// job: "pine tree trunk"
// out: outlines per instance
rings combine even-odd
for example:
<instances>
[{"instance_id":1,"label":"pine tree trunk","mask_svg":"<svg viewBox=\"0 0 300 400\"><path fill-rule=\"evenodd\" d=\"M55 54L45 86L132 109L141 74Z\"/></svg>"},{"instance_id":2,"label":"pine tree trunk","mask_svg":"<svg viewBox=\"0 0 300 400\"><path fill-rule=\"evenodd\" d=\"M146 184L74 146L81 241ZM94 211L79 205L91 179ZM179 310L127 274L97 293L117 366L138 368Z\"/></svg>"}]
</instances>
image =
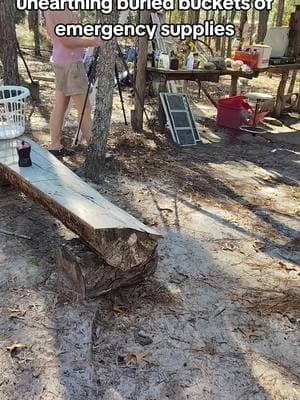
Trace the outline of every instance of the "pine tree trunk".
<instances>
[{"instance_id":1,"label":"pine tree trunk","mask_svg":"<svg viewBox=\"0 0 300 400\"><path fill-rule=\"evenodd\" d=\"M87 156L83 167L86 177L96 182L100 181L100 177L105 161L105 157L108 137L110 132L114 87L116 54L117 45L116 38L113 38L112 40L105 42L103 47L100 49L97 68L98 83L96 97L96 102L92 133L92 139L88 149ZM116 24L118 20L118 12L114 6L114 10L110 15L100 14L98 19L100 24Z\"/></svg>"},{"instance_id":2,"label":"pine tree trunk","mask_svg":"<svg viewBox=\"0 0 300 400\"><path fill-rule=\"evenodd\" d=\"M251 17L250 34L250 45L254 44L253 43L253 38L255 27L255 9L252 4L252 6Z\"/></svg>"},{"instance_id":3,"label":"pine tree trunk","mask_svg":"<svg viewBox=\"0 0 300 400\"><path fill-rule=\"evenodd\" d=\"M225 57L226 49L227 36L223 36L221 42L221 56L224 57ZM226 11L222 18L222 23L223 25L227 24L229 16L229 12L227 11Z\"/></svg>"},{"instance_id":4,"label":"pine tree trunk","mask_svg":"<svg viewBox=\"0 0 300 400\"><path fill-rule=\"evenodd\" d=\"M285 4L285 0L278 0L278 7L276 21L276 26L282 26L283 22L284 12Z\"/></svg>"},{"instance_id":5,"label":"pine tree trunk","mask_svg":"<svg viewBox=\"0 0 300 400\"><path fill-rule=\"evenodd\" d=\"M268 10L263 10L259 12L259 20L257 38L257 43L260 43L264 41L267 31L268 24L269 12Z\"/></svg>"},{"instance_id":6,"label":"pine tree trunk","mask_svg":"<svg viewBox=\"0 0 300 400\"><path fill-rule=\"evenodd\" d=\"M219 52L221 48L221 38L219 35L217 38L216 36L215 46L216 52ZM217 21L219 25L220 24L222 23L222 11L218 11Z\"/></svg>"},{"instance_id":7,"label":"pine tree trunk","mask_svg":"<svg viewBox=\"0 0 300 400\"><path fill-rule=\"evenodd\" d=\"M231 57L232 49L232 37L229 37L228 40L226 55L229 59ZM233 24L236 13L236 10L232 10L230 16L230 23L232 23Z\"/></svg>"},{"instance_id":8,"label":"pine tree trunk","mask_svg":"<svg viewBox=\"0 0 300 400\"><path fill-rule=\"evenodd\" d=\"M28 25L30 30L33 31L34 35L34 43L35 55L37 56L41 56L40 47L40 41L39 22L39 12L35 10L32 10L28 12Z\"/></svg>"},{"instance_id":9,"label":"pine tree trunk","mask_svg":"<svg viewBox=\"0 0 300 400\"><path fill-rule=\"evenodd\" d=\"M239 28L239 37L242 38L243 30L244 30L244 26L247 21L247 11L241 11L240 17Z\"/></svg>"},{"instance_id":10,"label":"pine tree trunk","mask_svg":"<svg viewBox=\"0 0 300 400\"><path fill-rule=\"evenodd\" d=\"M193 23L195 24L199 24L200 16L200 10L195 10L194 13L194 18Z\"/></svg>"},{"instance_id":11,"label":"pine tree trunk","mask_svg":"<svg viewBox=\"0 0 300 400\"><path fill-rule=\"evenodd\" d=\"M15 84L19 83L18 63L17 44L16 39L15 22L14 18L15 14L14 3L10 1L0 1L0 57L3 67L3 80L5 85Z\"/></svg>"}]
</instances>

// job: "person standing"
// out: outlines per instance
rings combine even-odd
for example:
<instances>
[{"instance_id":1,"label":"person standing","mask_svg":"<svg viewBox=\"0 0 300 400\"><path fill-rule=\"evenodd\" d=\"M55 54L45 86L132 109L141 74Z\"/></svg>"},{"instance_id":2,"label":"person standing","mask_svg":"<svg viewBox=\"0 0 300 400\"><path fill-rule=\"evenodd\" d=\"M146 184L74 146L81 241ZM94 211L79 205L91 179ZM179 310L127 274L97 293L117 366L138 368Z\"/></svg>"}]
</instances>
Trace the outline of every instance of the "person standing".
<instances>
[{"instance_id":1,"label":"person standing","mask_svg":"<svg viewBox=\"0 0 300 400\"><path fill-rule=\"evenodd\" d=\"M71 155L73 151L65 148L62 143L62 130L65 114L71 98L77 110L79 120L83 110L85 98L88 88L88 78L84 67L83 60L85 48L92 47L100 47L104 42L98 37L89 38L73 37L58 37L55 33L55 26L59 24L75 24L80 22L77 13L68 9L61 11L45 11L44 15L47 31L53 45L52 60L52 64L55 75L55 101L53 110L50 119L50 130L51 142L48 150L57 157L61 157ZM91 138L92 123L90 102L88 101L86 105L81 126L82 138L88 144Z\"/></svg>"}]
</instances>

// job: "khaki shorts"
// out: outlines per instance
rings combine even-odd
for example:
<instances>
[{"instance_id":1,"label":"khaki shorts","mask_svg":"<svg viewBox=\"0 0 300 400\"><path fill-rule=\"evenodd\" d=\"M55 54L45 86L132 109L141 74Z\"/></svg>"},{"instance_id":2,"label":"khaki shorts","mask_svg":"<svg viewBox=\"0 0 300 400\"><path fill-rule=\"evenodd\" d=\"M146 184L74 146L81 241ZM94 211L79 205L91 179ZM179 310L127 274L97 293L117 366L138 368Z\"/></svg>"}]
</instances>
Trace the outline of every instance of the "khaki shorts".
<instances>
[{"instance_id":1,"label":"khaki shorts","mask_svg":"<svg viewBox=\"0 0 300 400\"><path fill-rule=\"evenodd\" d=\"M88 85L88 80L86 72L83 64L81 61L63 65L52 64L54 70L55 76L55 81L56 89L62 92L66 96L71 96L83 94L87 93Z\"/></svg>"}]
</instances>

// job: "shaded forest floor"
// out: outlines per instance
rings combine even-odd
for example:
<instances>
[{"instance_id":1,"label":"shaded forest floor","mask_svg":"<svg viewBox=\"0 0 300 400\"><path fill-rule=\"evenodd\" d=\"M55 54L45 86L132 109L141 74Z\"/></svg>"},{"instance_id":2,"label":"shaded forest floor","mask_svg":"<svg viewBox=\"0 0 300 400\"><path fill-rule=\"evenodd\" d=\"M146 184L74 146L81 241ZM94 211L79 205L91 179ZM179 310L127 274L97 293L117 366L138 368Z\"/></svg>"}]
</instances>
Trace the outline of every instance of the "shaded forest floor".
<instances>
[{"instance_id":1,"label":"shaded forest floor","mask_svg":"<svg viewBox=\"0 0 300 400\"><path fill-rule=\"evenodd\" d=\"M29 236L31 240L0 235L0 400L61 400L65 399L142 400L220 400L300 399L299 333L300 311L299 163L300 141L300 122L297 116L286 116L281 126L270 125L270 132L262 137L244 135L234 138L215 126L215 111L205 102L196 100L195 88L191 86L190 92L203 143L191 148L178 148L171 141L169 135L147 129L139 135L124 126L118 97L116 93L111 137L109 143L110 158L105 168L101 185L92 185L113 202L164 234L159 246L159 264L155 276L143 284L113 293L98 300L81 302L62 285L56 271L55 256L60 243L74 235L38 206L11 187L0 188L0 227ZM53 83L42 83L41 105L33 107L27 130L42 145L48 145L48 123L53 95ZM66 140L69 144L76 131L76 123L71 112L65 131ZM275 77L269 86L262 77L250 83L256 89L274 90ZM85 158L82 152L64 162L71 168L77 168ZM215 93L228 90L228 81L223 81L222 86L209 85ZM32 66L47 74L47 66L32 61ZM126 109L130 108L130 95L125 93ZM147 107L155 109L155 99Z\"/></svg>"}]
</instances>

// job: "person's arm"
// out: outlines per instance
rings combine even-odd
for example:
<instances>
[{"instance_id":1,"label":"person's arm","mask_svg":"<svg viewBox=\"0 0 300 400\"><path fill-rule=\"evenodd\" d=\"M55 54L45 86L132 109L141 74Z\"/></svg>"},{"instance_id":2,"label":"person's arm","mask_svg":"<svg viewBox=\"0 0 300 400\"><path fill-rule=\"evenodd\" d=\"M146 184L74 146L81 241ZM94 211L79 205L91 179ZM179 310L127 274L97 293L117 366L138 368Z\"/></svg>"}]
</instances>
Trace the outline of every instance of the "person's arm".
<instances>
[{"instance_id":1,"label":"person's arm","mask_svg":"<svg viewBox=\"0 0 300 400\"><path fill-rule=\"evenodd\" d=\"M98 37L87 38L81 37L59 37L59 39L63 45L69 48L79 48L96 47L100 47L104 42ZM74 20L72 19L72 15L63 12L57 11L53 11L51 14L51 22L54 30L56 25L61 24L65 25L74 23Z\"/></svg>"}]
</instances>

